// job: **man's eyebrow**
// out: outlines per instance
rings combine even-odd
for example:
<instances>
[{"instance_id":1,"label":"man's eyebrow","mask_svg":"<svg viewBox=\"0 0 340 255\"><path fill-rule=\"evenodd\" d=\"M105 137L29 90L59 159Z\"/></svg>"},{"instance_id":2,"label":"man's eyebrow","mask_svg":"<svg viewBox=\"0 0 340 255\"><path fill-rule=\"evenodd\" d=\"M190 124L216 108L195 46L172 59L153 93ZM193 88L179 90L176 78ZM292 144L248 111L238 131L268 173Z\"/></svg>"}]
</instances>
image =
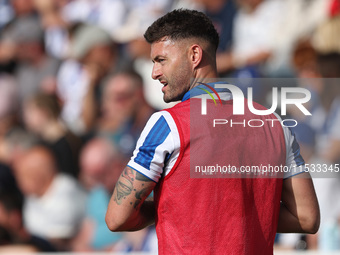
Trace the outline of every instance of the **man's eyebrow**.
<instances>
[{"instance_id":1,"label":"man's eyebrow","mask_svg":"<svg viewBox=\"0 0 340 255\"><path fill-rule=\"evenodd\" d=\"M154 62L158 62L161 58L165 58L160 55L158 55L156 56L152 59L153 64Z\"/></svg>"}]
</instances>

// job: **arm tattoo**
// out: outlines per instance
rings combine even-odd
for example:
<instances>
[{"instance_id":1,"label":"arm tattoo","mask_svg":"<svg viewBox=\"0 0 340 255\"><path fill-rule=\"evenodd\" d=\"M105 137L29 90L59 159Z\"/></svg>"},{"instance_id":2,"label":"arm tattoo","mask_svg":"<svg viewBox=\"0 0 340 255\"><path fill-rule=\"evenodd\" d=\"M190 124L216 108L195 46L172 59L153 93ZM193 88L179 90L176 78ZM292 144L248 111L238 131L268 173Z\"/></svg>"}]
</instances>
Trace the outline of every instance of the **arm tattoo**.
<instances>
[{"instance_id":1,"label":"arm tattoo","mask_svg":"<svg viewBox=\"0 0 340 255\"><path fill-rule=\"evenodd\" d=\"M146 192L147 192L148 188L143 188L142 190L138 191L137 190L135 196L137 200L136 201L134 205L134 208L138 208L137 207L140 203Z\"/></svg>"},{"instance_id":2,"label":"arm tattoo","mask_svg":"<svg viewBox=\"0 0 340 255\"><path fill-rule=\"evenodd\" d=\"M152 181L151 179L138 172L136 172L136 178L137 180L149 182Z\"/></svg>"},{"instance_id":3,"label":"arm tattoo","mask_svg":"<svg viewBox=\"0 0 340 255\"><path fill-rule=\"evenodd\" d=\"M124 199L128 196L134 191L136 200L133 206L135 210L141 202L144 197L148 191L148 188L145 187L140 190L138 190L134 189L134 181L135 179L141 181L149 182L152 181L152 180L143 175L138 172L134 171L130 168L126 167L120 177L116 185L115 191L114 200L118 205L120 205ZM132 205L132 201L130 204ZM144 186L144 184L141 185Z\"/></svg>"},{"instance_id":4,"label":"arm tattoo","mask_svg":"<svg viewBox=\"0 0 340 255\"><path fill-rule=\"evenodd\" d=\"M121 204L123 198L124 198L130 194L132 193L133 187L134 176L133 172L130 168L126 167L123 172L117 183L116 188L116 193L114 199L117 203L117 204Z\"/></svg>"}]
</instances>

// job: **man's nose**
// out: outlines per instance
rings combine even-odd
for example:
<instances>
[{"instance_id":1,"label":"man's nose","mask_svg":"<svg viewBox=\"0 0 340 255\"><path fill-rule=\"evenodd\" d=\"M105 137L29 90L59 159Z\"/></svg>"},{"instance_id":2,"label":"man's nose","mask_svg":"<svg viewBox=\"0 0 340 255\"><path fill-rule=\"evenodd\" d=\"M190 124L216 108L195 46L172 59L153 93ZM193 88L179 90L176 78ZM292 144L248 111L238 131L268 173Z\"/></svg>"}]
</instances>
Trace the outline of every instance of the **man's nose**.
<instances>
[{"instance_id":1,"label":"man's nose","mask_svg":"<svg viewBox=\"0 0 340 255\"><path fill-rule=\"evenodd\" d=\"M151 75L154 80L157 80L161 75L161 71L160 66L156 63L155 63L152 70L152 75Z\"/></svg>"}]
</instances>

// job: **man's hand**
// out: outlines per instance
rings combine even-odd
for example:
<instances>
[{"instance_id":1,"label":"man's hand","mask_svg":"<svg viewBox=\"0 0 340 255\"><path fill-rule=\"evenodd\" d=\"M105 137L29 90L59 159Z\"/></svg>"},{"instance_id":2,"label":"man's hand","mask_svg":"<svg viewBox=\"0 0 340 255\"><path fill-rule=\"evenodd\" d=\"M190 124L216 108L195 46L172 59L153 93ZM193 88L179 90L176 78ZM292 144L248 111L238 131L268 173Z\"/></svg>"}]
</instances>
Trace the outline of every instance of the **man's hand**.
<instances>
[{"instance_id":1,"label":"man's hand","mask_svg":"<svg viewBox=\"0 0 340 255\"><path fill-rule=\"evenodd\" d=\"M156 183L133 169L127 166L122 173L116 184L114 191L109 204L105 219L108 226L111 231L136 231L154 223L155 211L154 202L146 199L154 188Z\"/></svg>"}]
</instances>

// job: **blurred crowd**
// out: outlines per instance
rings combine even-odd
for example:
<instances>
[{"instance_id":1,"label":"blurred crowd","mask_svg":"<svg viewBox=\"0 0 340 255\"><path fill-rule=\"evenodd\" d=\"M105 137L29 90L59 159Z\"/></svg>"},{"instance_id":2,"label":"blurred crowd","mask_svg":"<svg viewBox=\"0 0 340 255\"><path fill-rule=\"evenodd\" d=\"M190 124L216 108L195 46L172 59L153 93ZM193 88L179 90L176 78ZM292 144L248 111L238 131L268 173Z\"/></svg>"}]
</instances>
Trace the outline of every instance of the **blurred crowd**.
<instances>
[{"instance_id":1,"label":"blurred crowd","mask_svg":"<svg viewBox=\"0 0 340 255\"><path fill-rule=\"evenodd\" d=\"M144 41L143 34L148 26L159 17L176 8L188 8L203 11L211 18L221 37L217 55L217 68L221 78L278 78L293 79L293 85L306 88L311 91L312 99L307 106L313 116L304 116L294 108L289 109L289 116L300 122L294 129L306 161L331 165L340 164L340 88L339 84L340 70L340 0L0 0L0 251L136 251L157 252L157 241L154 227L131 233L112 233L107 229L104 219L108 202L118 177L131 156L140 133L152 113L174 105L163 103L160 83L151 79L152 62L150 58L150 46ZM319 178L314 181L321 208L322 219L319 234L315 236L293 235L277 235L277 247L281 249L312 249L329 250L340 249L340 173L332 178ZM262 103L270 105L270 90L262 84L258 89L257 99Z\"/></svg>"}]
</instances>

